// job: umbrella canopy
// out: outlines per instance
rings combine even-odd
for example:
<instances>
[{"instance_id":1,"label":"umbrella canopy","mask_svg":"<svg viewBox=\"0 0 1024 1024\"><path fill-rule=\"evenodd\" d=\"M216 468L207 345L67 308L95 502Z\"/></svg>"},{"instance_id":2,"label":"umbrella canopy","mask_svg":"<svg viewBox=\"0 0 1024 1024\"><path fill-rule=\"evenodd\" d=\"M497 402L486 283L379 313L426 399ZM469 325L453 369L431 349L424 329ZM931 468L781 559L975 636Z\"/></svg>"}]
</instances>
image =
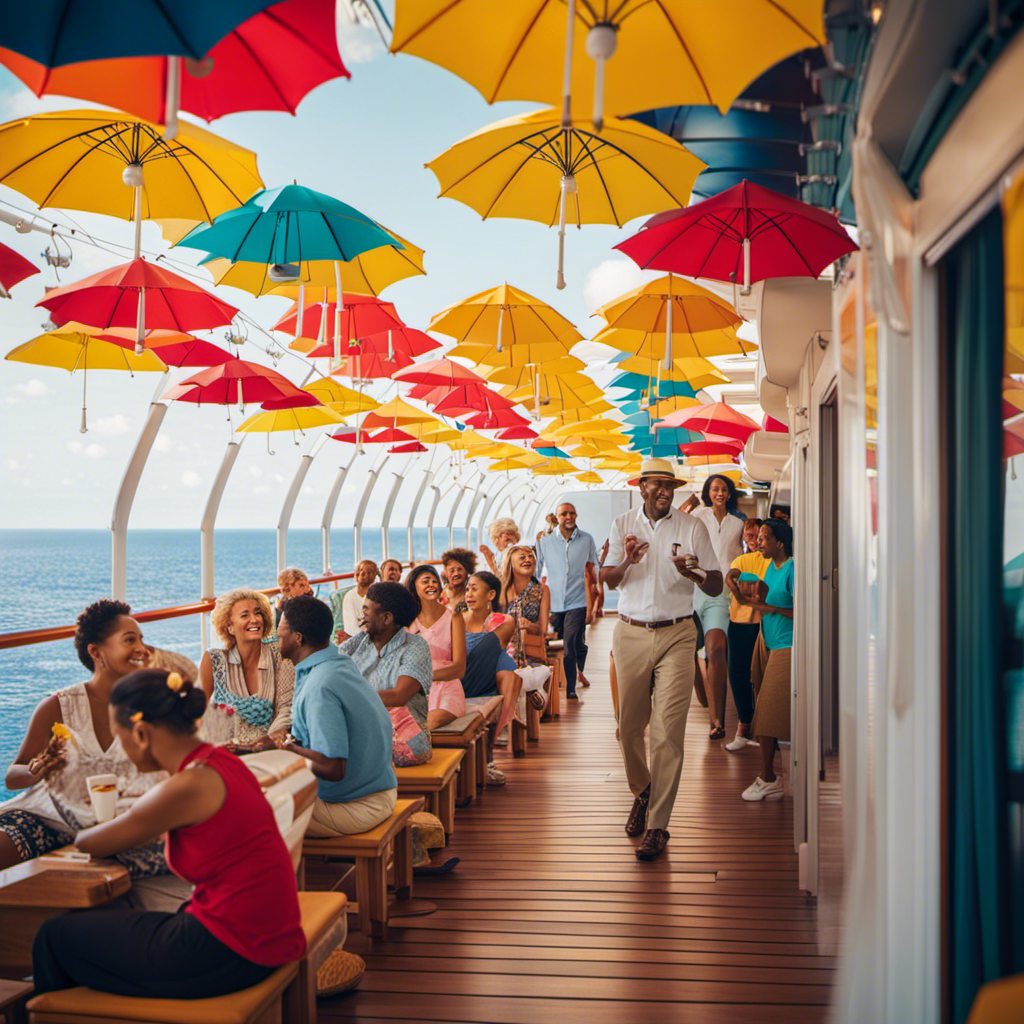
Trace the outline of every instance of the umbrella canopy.
<instances>
[{"instance_id":1,"label":"umbrella canopy","mask_svg":"<svg viewBox=\"0 0 1024 1024\"><path fill-rule=\"evenodd\" d=\"M198 249L233 261L268 264L285 264L308 260L351 260L362 253L384 245L400 246L396 239L374 221L342 201L296 184L256 192L244 204L219 215L212 223L199 225L179 242L178 246Z\"/></svg>"},{"instance_id":2,"label":"umbrella canopy","mask_svg":"<svg viewBox=\"0 0 1024 1024\"><path fill-rule=\"evenodd\" d=\"M562 375L575 373L584 369L586 365L582 360L570 355L565 355L554 359L544 360L542 370L535 364L525 364L521 366L507 366L489 367L486 375L488 380L495 383L511 385L517 388L531 385L539 372L551 375ZM459 349L468 349L472 346L458 346ZM457 354L454 349L448 354Z\"/></svg>"},{"instance_id":3,"label":"umbrella canopy","mask_svg":"<svg viewBox=\"0 0 1024 1024\"><path fill-rule=\"evenodd\" d=\"M39 273L39 269L32 263L15 250L0 243L0 297L9 298L9 290L22 281L29 277Z\"/></svg>"},{"instance_id":4,"label":"umbrella canopy","mask_svg":"<svg viewBox=\"0 0 1024 1024\"><path fill-rule=\"evenodd\" d=\"M71 0L62 3L46 2L29 5L4 24L3 41L11 49L51 67L92 60L153 54L176 54L200 60L233 28L269 5L275 0L221 0L216 4L199 4L153 0L133 0L129 15L124 5Z\"/></svg>"},{"instance_id":5,"label":"umbrella canopy","mask_svg":"<svg viewBox=\"0 0 1024 1024\"><path fill-rule=\"evenodd\" d=\"M303 386L301 390L308 393L320 402L333 408L344 415L348 412L368 411L379 407L379 403L366 394L346 387L329 377L320 377ZM275 403L272 401L264 403L264 408L275 408Z\"/></svg>"},{"instance_id":6,"label":"umbrella canopy","mask_svg":"<svg viewBox=\"0 0 1024 1024\"><path fill-rule=\"evenodd\" d=\"M630 329L651 333L675 332L693 335L712 330L733 328L742 323L742 318L727 302L708 290L688 280L670 274L656 280L645 283L598 308L592 315L602 317L610 327Z\"/></svg>"},{"instance_id":7,"label":"umbrella canopy","mask_svg":"<svg viewBox=\"0 0 1024 1024\"><path fill-rule=\"evenodd\" d=\"M563 264L565 224L608 223L619 226L643 214L687 204L694 180L705 165L664 134L633 121L610 118L599 133L588 123L576 118L567 126L556 109L548 108L496 122L457 143L427 165L439 180L440 196L467 204L484 218L497 217L534 220L548 226L559 225L559 251L557 287L564 288Z\"/></svg>"},{"instance_id":8,"label":"umbrella canopy","mask_svg":"<svg viewBox=\"0 0 1024 1024\"><path fill-rule=\"evenodd\" d=\"M394 379L405 383L424 384L443 386L450 389L471 384L487 385L485 379L472 370L446 358L418 362L410 367L395 374Z\"/></svg>"},{"instance_id":9,"label":"umbrella canopy","mask_svg":"<svg viewBox=\"0 0 1024 1024\"><path fill-rule=\"evenodd\" d=\"M339 262L345 292L376 295L395 282L416 275L424 275L424 251L382 225L378 225L401 247L388 244L361 253L351 260ZM285 283L270 278L268 264L230 261L219 257L211 257L200 262L211 274L215 283L239 288L254 295L277 294L297 300L300 288L315 286L328 289L328 298L333 301L336 296L334 260L301 261L298 276L294 281ZM179 237L183 237L197 225L192 224Z\"/></svg>"},{"instance_id":10,"label":"umbrella canopy","mask_svg":"<svg viewBox=\"0 0 1024 1024\"><path fill-rule=\"evenodd\" d=\"M354 342L366 337L400 329L404 325L393 304L368 295L359 295L344 293L344 309L338 309L335 303L311 302L304 307L302 314L302 338L323 338L323 345L329 349L320 355L331 355L331 349ZM293 303L289 310L271 329L283 331L295 335L298 329L298 303Z\"/></svg>"},{"instance_id":11,"label":"umbrella canopy","mask_svg":"<svg viewBox=\"0 0 1024 1024\"><path fill-rule=\"evenodd\" d=\"M435 394L423 399L434 408L435 412L455 416L475 413L481 410L511 409L513 403L482 385L466 385L451 389L441 389L441 394Z\"/></svg>"},{"instance_id":12,"label":"umbrella canopy","mask_svg":"<svg viewBox=\"0 0 1024 1024\"><path fill-rule=\"evenodd\" d=\"M831 262L858 248L835 216L830 213L745 180L733 188L684 209L668 211L651 218L636 235L615 246L642 267L743 284L745 289L759 280L788 276L817 277Z\"/></svg>"},{"instance_id":13,"label":"umbrella canopy","mask_svg":"<svg viewBox=\"0 0 1024 1024\"><path fill-rule=\"evenodd\" d=\"M487 409L467 418L465 422L470 426L479 430L493 430L519 426L527 426L529 421L514 411L511 407L505 408L490 405Z\"/></svg>"},{"instance_id":14,"label":"umbrella canopy","mask_svg":"<svg viewBox=\"0 0 1024 1024\"><path fill-rule=\"evenodd\" d=\"M688 385L694 391L715 384L730 383L729 377L713 365L708 359L699 357L674 357L671 370L664 370L662 358L651 353L657 352L657 339L649 346L645 355L634 355L624 351L613 361L625 371L643 375L650 383L650 389L664 395L663 387L674 386ZM697 337L704 341L704 334Z\"/></svg>"},{"instance_id":15,"label":"umbrella canopy","mask_svg":"<svg viewBox=\"0 0 1024 1024\"><path fill-rule=\"evenodd\" d=\"M659 430L663 427L677 427L744 441L753 433L761 429L758 423L723 402L716 402L689 409L671 413L654 426Z\"/></svg>"},{"instance_id":16,"label":"umbrella canopy","mask_svg":"<svg viewBox=\"0 0 1024 1024\"><path fill-rule=\"evenodd\" d=\"M87 61L52 68L8 50L0 49L0 61L37 95L56 94L128 109L134 114L164 125L177 111L167 109L168 73L180 74L180 107L208 121L232 112L254 110L280 110L294 114L299 101L316 86L336 76L350 77L337 51L334 0L285 0L249 17L226 35L200 61L162 56L125 57L100 61ZM171 69L172 62L184 66Z\"/></svg>"},{"instance_id":17,"label":"umbrella canopy","mask_svg":"<svg viewBox=\"0 0 1024 1024\"><path fill-rule=\"evenodd\" d=\"M207 341L195 338L185 333L171 330L153 330L146 333L144 340L145 350L154 352L167 366L182 367L208 367L221 365L233 358L231 353ZM120 328L111 328L98 336L102 339L125 348L134 349L136 343L135 330Z\"/></svg>"},{"instance_id":18,"label":"umbrella canopy","mask_svg":"<svg viewBox=\"0 0 1024 1024\"><path fill-rule=\"evenodd\" d=\"M496 342L492 345L469 343L456 345L449 351L449 355L467 359L479 366L483 366L493 369L519 369L528 368L532 370L542 365L546 368L548 364L558 362L567 357L567 353L573 342L546 340L537 341L517 340L515 344L510 344L506 336L503 340L500 349Z\"/></svg>"},{"instance_id":19,"label":"umbrella canopy","mask_svg":"<svg viewBox=\"0 0 1024 1024\"><path fill-rule=\"evenodd\" d=\"M569 65L576 109L594 108L598 121L603 106L617 114L677 103L711 104L724 112L752 79L787 55L825 42L822 4L816 0L752 0L739 11L730 4L693 5L692 0L624 0L615 4L576 2ZM552 103L562 94L566 51L566 6L564 0L519 0L498 18L489 0L398 0L391 51L411 53L445 67L478 89L489 103L510 99ZM609 57L606 80L602 69Z\"/></svg>"},{"instance_id":20,"label":"umbrella canopy","mask_svg":"<svg viewBox=\"0 0 1024 1024\"><path fill-rule=\"evenodd\" d=\"M508 441L527 440L532 440L537 438L537 433L532 427L525 426L507 428L498 432L495 436L500 440Z\"/></svg>"},{"instance_id":21,"label":"umbrella canopy","mask_svg":"<svg viewBox=\"0 0 1024 1024\"><path fill-rule=\"evenodd\" d=\"M382 353L372 352L360 354L359 350L360 346L356 346L356 355L350 355L347 350L343 355L341 361L330 370L333 376L347 376L355 380L390 379L395 372L414 364L414 359L403 351L396 350L393 359L389 360Z\"/></svg>"},{"instance_id":22,"label":"umbrella canopy","mask_svg":"<svg viewBox=\"0 0 1024 1024\"><path fill-rule=\"evenodd\" d=\"M241 405L276 400L295 400L296 404L305 405L310 397L281 374L263 365L233 358L227 363L204 370L168 390L163 399L203 404Z\"/></svg>"},{"instance_id":23,"label":"umbrella canopy","mask_svg":"<svg viewBox=\"0 0 1024 1024\"><path fill-rule=\"evenodd\" d=\"M565 354L573 345L582 340L582 336L569 321L549 305L521 290L506 283L469 297L446 308L432 318L426 329L455 338L457 342L494 346L497 352L522 344L553 342L560 344L559 356Z\"/></svg>"},{"instance_id":24,"label":"umbrella canopy","mask_svg":"<svg viewBox=\"0 0 1024 1024\"><path fill-rule=\"evenodd\" d=\"M327 406L319 405L313 407L293 408L263 411L255 414L241 424L237 429L241 432L265 433L287 431L295 431L300 432L325 426L331 427L344 421L344 416Z\"/></svg>"},{"instance_id":25,"label":"umbrella canopy","mask_svg":"<svg viewBox=\"0 0 1024 1024\"><path fill-rule=\"evenodd\" d=\"M761 429L771 433L789 433L789 429L788 425L776 419L768 414L765 414L762 420Z\"/></svg>"},{"instance_id":26,"label":"umbrella canopy","mask_svg":"<svg viewBox=\"0 0 1024 1024\"><path fill-rule=\"evenodd\" d=\"M72 320L101 328L137 326L141 321L147 329L162 328L185 332L216 327L229 323L239 310L186 279L163 267L140 258L131 262L97 273L78 282L53 289L37 304L48 310L55 323L62 324ZM145 293L144 312L140 318L140 293Z\"/></svg>"},{"instance_id":27,"label":"umbrella canopy","mask_svg":"<svg viewBox=\"0 0 1024 1024\"><path fill-rule=\"evenodd\" d=\"M684 443L679 446L680 451L686 456L708 456L721 455L731 458L743 451L745 441L729 438L723 438L713 439L709 438L702 441Z\"/></svg>"},{"instance_id":28,"label":"umbrella canopy","mask_svg":"<svg viewBox=\"0 0 1024 1024\"><path fill-rule=\"evenodd\" d=\"M544 462L531 467L531 473L540 476L558 476L567 475L574 472L576 468L572 463L565 458L552 458Z\"/></svg>"},{"instance_id":29,"label":"umbrella canopy","mask_svg":"<svg viewBox=\"0 0 1024 1024\"><path fill-rule=\"evenodd\" d=\"M591 469L587 471L572 474L581 482L587 484L599 484L603 482L602 477Z\"/></svg>"},{"instance_id":30,"label":"umbrella canopy","mask_svg":"<svg viewBox=\"0 0 1024 1024\"><path fill-rule=\"evenodd\" d=\"M174 142L163 139L160 127L141 118L114 111L84 110L38 114L0 125L0 182L33 200L39 206L100 213L126 219L169 217L206 221L244 202L254 191L263 187L254 154L201 128L183 124Z\"/></svg>"},{"instance_id":31,"label":"umbrella canopy","mask_svg":"<svg viewBox=\"0 0 1024 1024\"><path fill-rule=\"evenodd\" d=\"M739 337L734 328L709 330L693 334L675 328L669 336L670 348L666 343L666 334L662 332L651 333L646 331L607 326L597 333L592 340L631 355L638 356L654 361L663 360L668 352L673 363L681 359L693 359L706 360L711 357L727 355L741 355L756 350L756 345Z\"/></svg>"},{"instance_id":32,"label":"umbrella canopy","mask_svg":"<svg viewBox=\"0 0 1024 1024\"><path fill-rule=\"evenodd\" d=\"M102 339L92 327L71 321L56 329L45 333L12 349L6 356L7 360L63 369L72 373L78 370L119 370L133 372L152 372L163 371L167 368L165 362L153 352L144 352L141 356L112 341Z\"/></svg>"},{"instance_id":33,"label":"umbrella canopy","mask_svg":"<svg viewBox=\"0 0 1024 1024\"><path fill-rule=\"evenodd\" d=\"M487 472L506 472L521 469L527 469L536 463L524 453L520 456L503 458L490 464L487 468ZM539 461L544 461L539 457Z\"/></svg>"},{"instance_id":34,"label":"umbrella canopy","mask_svg":"<svg viewBox=\"0 0 1024 1024\"><path fill-rule=\"evenodd\" d=\"M418 423L437 423L436 418L427 412L417 409L401 399L396 398L378 408L366 416L362 425L367 428L402 427Z\"/></svg>"}]
</instances>

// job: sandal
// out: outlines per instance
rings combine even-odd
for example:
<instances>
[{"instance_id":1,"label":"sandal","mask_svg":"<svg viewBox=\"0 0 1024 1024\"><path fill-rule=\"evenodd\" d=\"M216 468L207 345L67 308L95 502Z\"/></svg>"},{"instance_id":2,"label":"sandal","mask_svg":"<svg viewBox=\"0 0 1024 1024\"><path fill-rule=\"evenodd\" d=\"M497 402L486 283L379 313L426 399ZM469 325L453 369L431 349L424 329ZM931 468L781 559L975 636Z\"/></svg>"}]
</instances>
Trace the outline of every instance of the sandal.
<instances>
[{"instance_id":1,"label":"sandal","mask_svg":"<svg viewBox=\"0 0 1024 1024\"><path fill-rule=\"evenodd\" d=\"M709 739L715 740L724 738L726 734L724 725L719 722L718 724L713 724L709 733Z\"/></svg>"},{"instance_id":2,"label":"sandal","mask_svg":"<svg viewBox=\"0 0 1024 1024\"><path fill-rule=\"evenodd\" d=\"M539 710L543 710L547 704L547 694L542 690L533 690L528 694L528 698L532 706Z\"/></svg>"}]
</instances>

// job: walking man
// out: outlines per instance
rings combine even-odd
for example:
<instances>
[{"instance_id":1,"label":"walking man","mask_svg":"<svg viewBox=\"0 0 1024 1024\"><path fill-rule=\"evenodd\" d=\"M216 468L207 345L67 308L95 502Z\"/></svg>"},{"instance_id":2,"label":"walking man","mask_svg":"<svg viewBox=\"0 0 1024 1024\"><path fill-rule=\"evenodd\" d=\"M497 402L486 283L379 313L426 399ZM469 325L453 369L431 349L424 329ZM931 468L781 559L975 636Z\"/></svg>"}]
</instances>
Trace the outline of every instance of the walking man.
<instances>
[{"instance_id":1,"label":"walking man","mask_svg":"<svg viewBox=\"0 0 1024 1024\"><path fill-rule=\"evenodd\" d=\"M566 695L568 699L577 699L576 689L577 675L585 686L589 685L583 675L588 648L585 641L585 628L593 622L594 587L590 584L596 579L598 555L594 537L576 527L577 513L573 504L565 502L555 509L558 528L539 538L537 545L538 554L536 574L546 573L551 597L551 626L564 641L564 668L566 679Z\"/></svg>"},{"instance_id":2,"label":"walking man","mask_svg":"<svg viewBox=\"0 0 1024 1024\"><path fill-rule=\"evenodd\" d=\"M618 680L619 736L628 783L635 798L625 829L628 837L644 836L635 853L640 860L653 860L663 852L669 838L668 826L679 783L682 765L685 727L693 690L696 631L692 616L695 585L712 598L722 592L722 577L706 526L698 519L671 507L675 488L680 485L668 460L655 458L644 461L638 480L643 505L618 517L611 526L609 552L600 577L610 588L620 590L619 619L611 640ZM644 735L650 724L650 767L646 756Z\"/></svg>"}]
</instances>

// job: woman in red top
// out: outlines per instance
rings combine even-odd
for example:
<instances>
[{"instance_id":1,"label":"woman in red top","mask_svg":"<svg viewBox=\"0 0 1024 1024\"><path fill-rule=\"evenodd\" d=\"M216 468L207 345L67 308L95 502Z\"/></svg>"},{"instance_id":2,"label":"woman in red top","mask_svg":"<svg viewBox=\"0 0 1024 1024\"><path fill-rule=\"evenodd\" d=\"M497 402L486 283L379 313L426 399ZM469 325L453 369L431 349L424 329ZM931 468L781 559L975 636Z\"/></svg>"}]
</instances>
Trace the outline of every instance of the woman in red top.
<instances>
[{"instance_id":1,"label":"woman in red top","mask_svg":"<svg viewBox=\"0 0 1024 1024\"><path fill-rule=\"evenodd\" d=\"M114 686L110 698L111 726L128 756L142 772L166 770L172 775L136 802L127 813L78 834L77 848L103 858L166 834L166 859L173 872L196 886L192 899L176 913L99 909L72 913L46 922L38 931L33 948L34 983L38 993L81 985L122 995L164 998L206 998L250 988L271 974L276 967L300 958L306 952L291 860L270 808L253 774L234 754L198 740L195 725L207 705L203 691L177 674L158 670L139 670L124 677Z\"/></svg>"}]
</instances>

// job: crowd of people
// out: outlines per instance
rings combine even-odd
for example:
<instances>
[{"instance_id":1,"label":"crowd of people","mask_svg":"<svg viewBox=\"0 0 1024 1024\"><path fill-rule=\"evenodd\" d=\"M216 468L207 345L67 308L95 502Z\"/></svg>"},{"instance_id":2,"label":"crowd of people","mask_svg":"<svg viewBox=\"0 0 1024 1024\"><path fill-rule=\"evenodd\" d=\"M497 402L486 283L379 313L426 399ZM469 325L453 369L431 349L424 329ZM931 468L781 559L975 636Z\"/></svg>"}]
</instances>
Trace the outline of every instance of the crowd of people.
<instances>
[{"instance_id":1,"label":"crowd of people","mask_svg":"<svg viewBox=\"0 0 1024 1024\"><path fill-rule=\"evenodd\" d=\"M633 805L625 827L640 859L653 860L664 850L681 772L685 727L694 688L709 714L711 739L723 738L727 682L740 720L728 753L759 747L760 773L741 795L747 801L779 799L784 791L774 763L779 743L789 740L789 681L793 596L792 530L784 518L746 519L739 510L735 486L727 476L711 476L690 507L673 505L680 482L667 460L650 459L635 480L643 503L615 519L601 552L568 501L557 506L534 544L526 544L510 518L491 523L482 569L475 551L452 547L436 566L360 560L351 587L318 600L305 573L291 567L280 574L277 608L261 591L239 588L220 595L210 617L217 640L196 667L182 656L148 647L127 603L103 598L82 611L73 643L90 678L61 690L38 705L6 782L17 796L0 807L0 870L73 842L86 853L119 858L135 878L173 873L195 890L178 910L141 905L74 914L40 928L33 953L37 991L84 985L118 993L201 997L248 987L303 951L291 861L257 784L235 755L275 748L306 757L319 786L307 835L320 837L365 832L389 818L398 799L395 768L423 764L432 758L432 732L461 718L478 701L501 697L501 712L489 742L488 779L494 785L507 781L493 759L493 744L524 711L526 701L544 708L551 679L543 647L554 634L562 644L566 697L578 701L577 686L588 687L586 629L600 613L605 587L620 592L612 646L617 680L618 734ZM114 820L97 825L85 779L103 772L117 777L118 807ZM253 899L258 886L274 886L274 901Z\"/></svg>"}]
</instances>

